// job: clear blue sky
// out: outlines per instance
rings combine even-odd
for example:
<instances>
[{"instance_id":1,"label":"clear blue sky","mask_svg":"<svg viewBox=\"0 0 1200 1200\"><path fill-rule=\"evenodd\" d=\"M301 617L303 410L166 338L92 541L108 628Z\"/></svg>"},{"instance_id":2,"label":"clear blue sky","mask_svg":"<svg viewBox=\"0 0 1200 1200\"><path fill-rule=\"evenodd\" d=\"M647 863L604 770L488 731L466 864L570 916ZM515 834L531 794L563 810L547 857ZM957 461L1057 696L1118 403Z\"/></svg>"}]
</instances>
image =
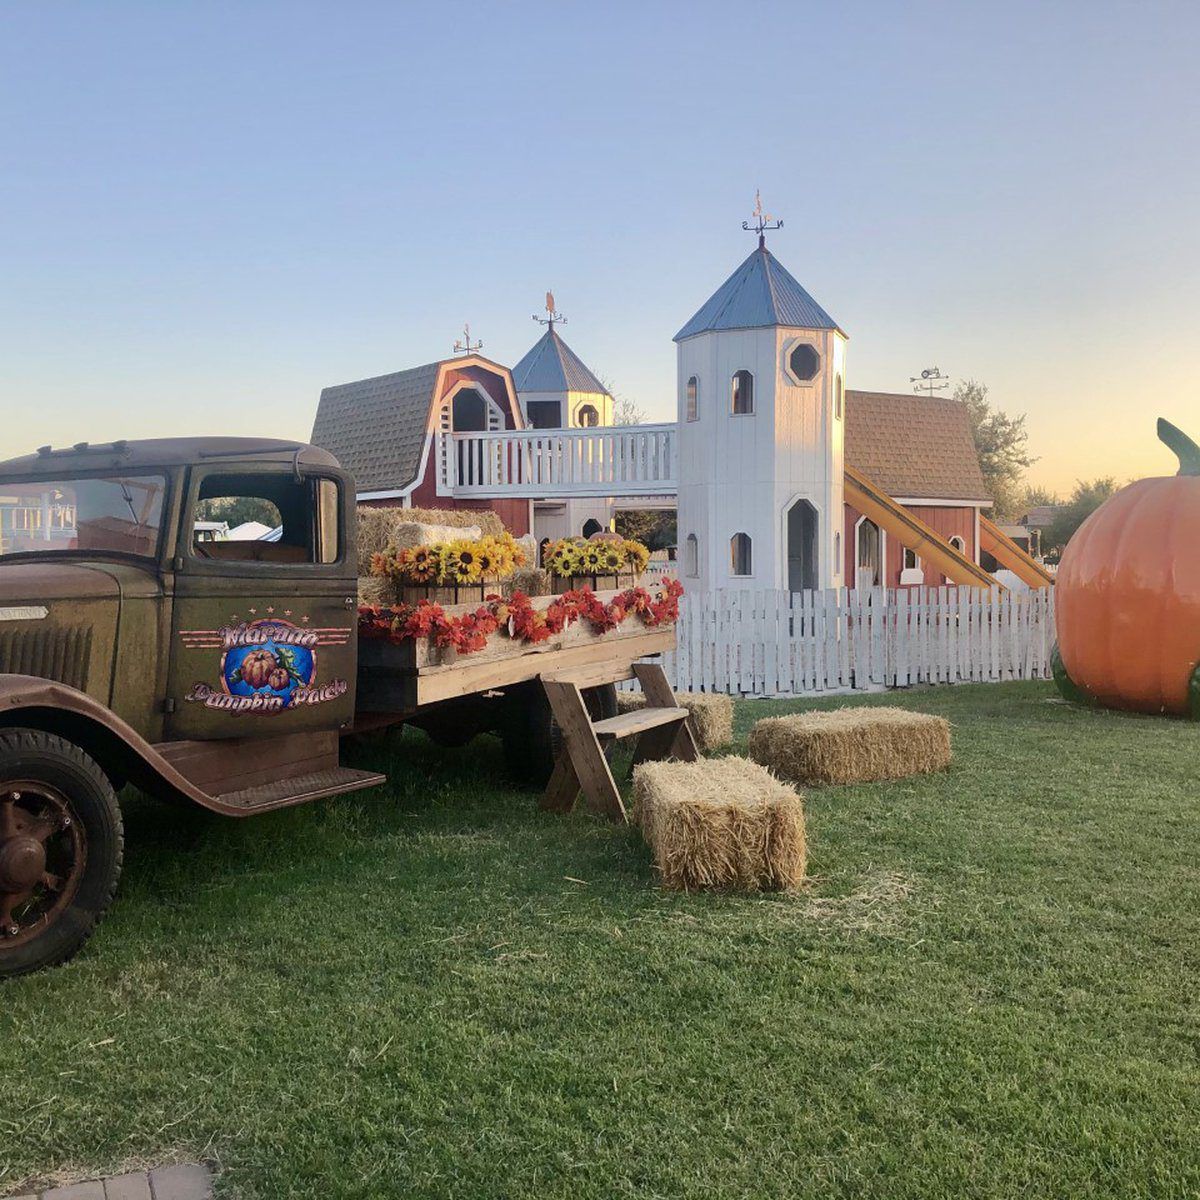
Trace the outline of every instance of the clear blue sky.
<instances>
[{"instance_id":1,"label":"clear blue sky","mask_svg":"<svg viewBox=\"0 0 1200 1200\"><path fill-rule=\"evenodd\" d=\"M493 357L512 364L538 334L530 318L550 286L569 319L566 337L591 367L658 419L674 412L674 333L752 247L740 228L757 188L786 223L770 246L850 334L849 386L900 391L923 365L986 381L1000 406L1027 413L1041 481L1065 488L1078 476L1166 472L1172 460L1153 440L1152 418L1162 412L1200 437L1200 11L1194 3L751 4L717 3L496 4L38 3L0 6L0 272L0 457L50 442L174 433L308 434L320 387L442 358L467 319Z\"/></svg>"}]
</instances>

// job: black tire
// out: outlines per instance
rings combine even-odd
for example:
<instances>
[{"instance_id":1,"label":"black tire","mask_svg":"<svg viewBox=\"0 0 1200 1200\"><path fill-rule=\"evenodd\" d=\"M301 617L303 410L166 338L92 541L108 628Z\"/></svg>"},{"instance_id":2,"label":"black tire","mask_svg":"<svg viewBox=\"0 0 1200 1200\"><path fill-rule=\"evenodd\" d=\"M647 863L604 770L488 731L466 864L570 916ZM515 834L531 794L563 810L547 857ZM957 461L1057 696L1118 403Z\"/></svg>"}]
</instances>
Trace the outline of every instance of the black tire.
<instances>
[{"instance_id":1,"label":"black tire","mask_svg":"<svg viewBox=\"0 0 1200 1200\"><path fill-rule=\"evenodd\" d=\"M80 950L110 906L120 876L123 857L123 824L115 793L103 769L79 747L60 737L36 729L0 729L0 915L8 910L8 901L20 894L10 874L19 851L28 864L29 817L43 804L51 832L42 839L49 866L63 873L54 878L65 881L58 906L53 903L52 878L32 885L36 894L9 916L13 924L0 930L0 978L16 976L62 963ZM19 819L24 824L21 833L14 833ZM25 793L14 785L27 784Z\"/></svg>"},{"instance_id":2,"label":"black tire","mask_svg":"<svg viewBox=\"0 0 1200 1200\"><path fill-rule=\"evenodd\" d=\"M519 782L539 787L546 785L562 747L562 735L541 684L535 681L510 690L506 696L504 718L500 730L507 768L511 776ZM615 716L617 712L617 698L615 684L606 684L583 690L582 694L593 722Z\"/></svg>"}]
</instances>

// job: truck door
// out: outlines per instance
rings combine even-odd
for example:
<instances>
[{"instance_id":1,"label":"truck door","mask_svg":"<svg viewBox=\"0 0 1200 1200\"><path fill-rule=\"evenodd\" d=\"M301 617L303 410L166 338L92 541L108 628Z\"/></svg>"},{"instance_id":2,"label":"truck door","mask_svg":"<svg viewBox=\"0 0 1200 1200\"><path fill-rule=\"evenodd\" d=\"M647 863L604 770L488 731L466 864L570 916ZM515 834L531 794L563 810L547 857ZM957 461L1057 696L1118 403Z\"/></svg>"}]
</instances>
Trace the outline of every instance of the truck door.
<instances>
[{"instance_id":1,"label":"truck door","mask_svg":"<svg viewBox=\"0 0 1200 1200\"><path fill-rule=\"evenodd\" d=\"M338 729L352 721L356 662L356 571L350 520L354 498L348 478L331 469L253 467L219 463L191 468L183 505L177 557L165 723L169 739L216 739Z\"/></svg>"}]
</instances>

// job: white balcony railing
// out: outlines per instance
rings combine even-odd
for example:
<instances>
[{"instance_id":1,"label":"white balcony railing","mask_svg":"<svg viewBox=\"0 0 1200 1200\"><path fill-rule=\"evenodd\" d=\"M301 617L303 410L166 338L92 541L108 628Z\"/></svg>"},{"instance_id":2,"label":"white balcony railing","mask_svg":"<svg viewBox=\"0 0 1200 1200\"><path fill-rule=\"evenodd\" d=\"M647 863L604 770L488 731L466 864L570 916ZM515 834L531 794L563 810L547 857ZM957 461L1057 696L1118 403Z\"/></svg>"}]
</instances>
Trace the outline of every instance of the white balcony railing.
<instances>
[{"instance_id":1,"label":"white balcony railing","mask_svg":"<svg viewBox=\"0 0 1200 1200\"><path fill-rule=\"evenodd\" d=\"M559 498L591 496L649 496L673 494L677 489L677 431L674 423L581 429L509 431L438 434L439 494L463 498Z\"/></svg>"}]
</instances>

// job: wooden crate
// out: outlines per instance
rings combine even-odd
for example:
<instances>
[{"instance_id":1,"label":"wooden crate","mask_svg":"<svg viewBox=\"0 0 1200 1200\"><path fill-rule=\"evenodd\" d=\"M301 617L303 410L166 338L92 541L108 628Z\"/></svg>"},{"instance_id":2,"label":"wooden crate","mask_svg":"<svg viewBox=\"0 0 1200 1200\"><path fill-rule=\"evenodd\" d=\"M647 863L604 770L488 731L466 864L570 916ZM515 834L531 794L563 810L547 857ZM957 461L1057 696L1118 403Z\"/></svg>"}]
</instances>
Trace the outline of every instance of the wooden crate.
<instances>
[{"instance_id":1,"label":"wooden crate","mask_svg":"<svg viewBox=\"0 0 1200 1200\"><path fill-rule=\"evenodd\" d=\"M481 651L460 655L452 648L437 648L429 638L395 643L380 639L359 639L358 708L364 712L407 712L425 704L532 679L544 673L579 672L591 685L627 678L634 660L675 648L674 625L649 628L635 615L630 615L618 628L598 634L583 619L543 642L535 644L512 639L498 630ZM546 609L556 597L546 596L532 599L535 608ZM446 609L448 616L473 611L473 604ZM608 603L617 592L597 592L600 599Z\"/></svg>"}]
</instances>

